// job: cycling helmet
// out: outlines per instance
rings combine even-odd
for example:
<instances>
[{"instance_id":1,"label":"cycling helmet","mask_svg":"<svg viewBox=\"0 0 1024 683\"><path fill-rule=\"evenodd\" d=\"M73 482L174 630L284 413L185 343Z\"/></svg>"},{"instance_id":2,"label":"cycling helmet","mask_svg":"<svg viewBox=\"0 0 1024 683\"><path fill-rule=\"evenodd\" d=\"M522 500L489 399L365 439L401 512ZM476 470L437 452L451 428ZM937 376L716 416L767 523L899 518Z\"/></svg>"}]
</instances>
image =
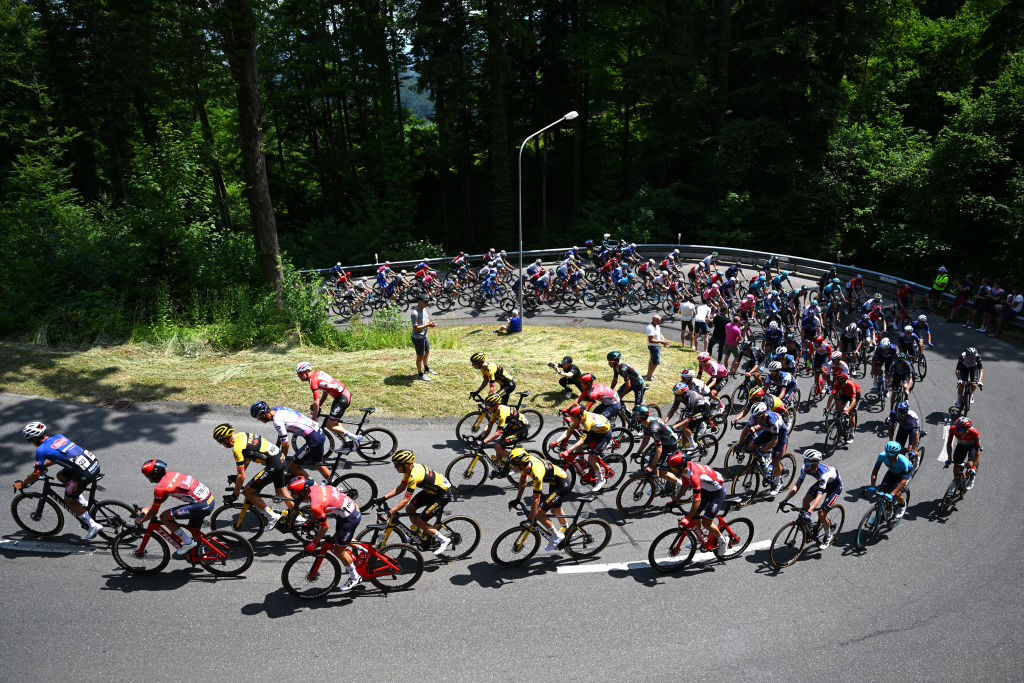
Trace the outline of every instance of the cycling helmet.
<instances>
[{"instance_id":1,"label":"cycling helmet","mask_svg":"<svg viewBox=\"0 0 1024 683\"><path fill-rule=\"evenodd\" d=\"M832 360L838 360L842 359L843 355L844 354L840 351L834 351L831 356Z\"/></svg>"},{"instance_id":2,"label":"cycling helmet","mask_svg":"<svg viewBox=\"0 0 1024 683\"><path fill-rule=\"evenodd\" d=\"M304 361L299 363L298 363L295 370L296 374L300 374L306 372L310 372L312 369L310 362Z\"/></svg>"},{"instance_id":3,"label":"cycling helmet","mask_svg":"<svg viewBox=\"0 0 1024 683\"><path fill-rule=\"evenodd\" d=\"M769 328L773 330L780 328L778 322L773 320L769 324Z\"/></svg>"},{"instance_id":4,"label":"cycling helmet","mask_svg":"<svg viewBox=\"0 0 1024 683\"><path fill-rule=\"evenodd\" d=\"M621 358L621 352L617 351L612 351L607 354L607 361L619 361Z\"/></svg>"},{"instance_id":5,"label":"cycling helmet","mask_svg":"<svg viewBox=\"0 0 1024 683\"><path fill-rule=\"evenodd\" d=\"M833 278L832 282L834 283L832 284L840 284L841 282L842 281L838 278Z\"/></svg>"},{"instance_id":6,"label":"cycling helmet","mask_svg":"<svg viewBox=\"0 0 1024 683\"><path fill-rule=\"evenodd\" d=\"M711 355L706 352L701 352L697 357L698 362L703 364L709 362L711 359Z\"/></svg>"},{"instance_id":7,"label":"cycling helmet","mask_svg":"<svg viewBox=\"0 0 1024 683\"><path fill-rule=\"evenodd\" d=\"M895 407L895 411L899 414L905 414L909 412L909 404L905 401L897 403Z\"/></svg>"},{"instance_id":8,"label":"cycling helmet","mask_svg":"<svg viewBox=\"0 0 1024 683\"><path fill-rule=\"evenodd\" d=\"M415 459L414 453L411 450L403 449L396 452L391 459L392 463L401 464L410 464L414 463Z\"/></svg>"},{"instance_id":9,"label":"cycling helmet","mask_svg":"<svg viewBox=\"0 0 1024 683\"><path fill-rule=\"evenodd\" d=\"M506 250L501 250L499 255L506 256L507 254Z\"/></svg>"},{"instance_id":10,"label":"cycling helmet","mask_svg":"<svg viewBox=\"0 0 1024 683\"><path fill-rule=\"evenodd\" d=\"M965 431L971 428L973 424L972 419L965 417L960 417L955 421L953 426L956 431Z\"/></svg>"},{"instance_id":11,"label":"cycling helmet","mask_svg":"<svg viewBox=\"0 0 1024 683\"><path fill-rule=\"evenodd\" d=\"M856 280L863 280L863 275L861 274L857 274L855 277Z\"/></svg>"},{"instance_id":12,"label":"cycling helmet","mask_svg":"<svg viewBox=\"0 0 1024 683\"><path fill-rule=\"evenodd\" d=\"M811 300L810 305L816 307L818 306L818 301L816 298Z\"/></svg>"},{"instance_id":13,"label":"cycling helmet","mask_svg":"<svg viewBox=\"0 0 1024 683\"><path fill-rule=\"evenodd\" d=\"M774 353L777 355L781 355L785 354L789 351L788 350L786 346L780 346L775 349Z\"/></svg>"},{"instance_id":14,"label":"cycling helmet","mask_svg":"<svg viewBox=\"0 0 1024 683\"><path fill-rule=\"evenodd\" d=\"M470 361L472 364L485 362L485 356L483 353L478 352L471 354Z\"/></svg>"},{"instance_id":15,"label":"cycling helmet","mask_svg":"<svg viewBox=\"0 0 1024 683\"><path fill-rule=\"evenodd\" d=\"M807 285L801 285L800 291L802 292L807 291L808 288Z\"/></svg>"},{"instance_id":16,"label":"cycling helmet","mask_svg":"<svg viewBox=\"0 0 1024 683\"><path fill-rule=\"evenodd\" d=\"M756 298L754 294L747 294L746 297L746 299L752 301Z\"/></svg>"},{"instance_id":17,"label":"cycling helmet","mask_svg":"<svg viewBox=\"0 0 1024 683\"><path fill-rule=\"evenodd\" d=\"M688 380L693 379L694 375L692 371L688 369L683 369L680 373L680 377L684 380Z\"/></svg>"},{"instance_id":18,"label":"cycling helmet","mask_svg":"<svg viewBox=\"0 0 1024 683\"><path fill-rule=\"evenodd\" d=\"M898 455L901 451L902 447L900 443L896 441L889 441L884 445L884 450L885 454L890 456L894 455Z\"/></svg>"},{"instance_id":19,"label":"cycling helmet","mask_svg":"<svg viewBox=\"0 0 1024 683\"><path fill-rule=\"evenodd\" d=\"M856 323L851 323L846 327L847 331L851 332L855 332L858 328Z\"/></svg>"},{"instance_id":20,"label":"cycling helmet","mask_svg":"<svg viewBox=\"0 0 1024 683\"><path fill-rule=\"evenodd\" d=\"M758 418L767 413L768 409L767 405L763 402L759 402L751 408L751 416L754 418Z\"/></svg>"},{"instance_id":21,"label":"cycling helmet","mask_svg":"<svg viewBox=\"0 0 1024 683\"><path fill-rule=\"evenodd\" d=\"M892 345L891 344L890 340L887 338L882 338L879 343L879 347L883 348L887 348Z\"/></svg>"},{"instance_id":22,"label":"cycling helmet","mask_svg":"<svg viewBox=\"0 0 1024 683\"><path fill-rule=\"evenodd\" d=\"M566 356L562 358L561 364L572 364L573 360L571 356Z\"/></svg>"},{"instance_id":23,"label":"cycling helmet","mask_svg":"<svg viewBox=\"0 0 1024 683\"><path fill-rule=\"evenodd\" d=\"M267 414L270 409L268 404L264 401L260 400L251 405L250 412L251 416L255 418L261 417Z\"/></svg>"},{"instance_id":24,"label":"cycling helmet","mask_svg":"<svg viewBox=\"0 0 1024 683\"><path fill-rule=\"evenodd\" d=\"M942 273L946 273L948 272L946 268L944 266L940 266L940 267L938 270L938 272Z\"/></svg>"},{"instance_id":25,"label":"cycling helmet","mask_svg":"<svg viewBox=\"0 0 1024 683\"><path fill-rule=\"evenodd\" d=\"M823 335L819 334L815 336L813 341L818 344L823 343L824 339Z\"/></svg>"},{"instance_id":26,"label":"cycling helmet","mask_svg":"<svg viewBox=\"0 0 1024 683\"><path fill-rule=\"evenodd\" d=\"M759 400L765 396L765 391L763 387L752 387L748 393L748 399L751 401Z\"/></svg>"},{"instance_id":27,"label":"cycling helmet","mask_svg":"<svg viewBox=\"0 0 1024 683\"><path fill-rule=\"evenodd\" d=\"M651 265L655 265L655 261L652 257L650 260L649 258L649 264Z\"/></svg>"},{"instance_id":28,"label":"cycling helmet","mask_svg":"<svg viewBox=\"0 0 1024 683\"><path fill-rule=\"evenodd\" d=\"M41 422L32 422L25 425L22 430L22 433L26 440L31 440L43 436L46 432L47 426Z\"/></svg>"},{"instance_id":29,"label":"cycling helmet","mask_svg":"<svg viewBox=\"0 0 1024 683\"><path fill-rule=\"evenodd\" d=\"M508 464L515 466L520 466L527 463L529 459L529 454L524 448L518 447L511 450L508 457Z\"/></svg>"},{"instance_id":30,"label":"cycling helmet","mask_svg":"<svg viewBox=\"0 0 1024 683\"><path fill-rule=\"evenodd\" d=\"M141 470L142 474L148 478L152 482L157 482L162 479L166 472L167 466L164 461L157 459L149 459L142 465Z\"/></svg>"},{"instance_id":31,"label":"cycling helmet","mask_svg":"<svg viewBox=\"0 0 1024 683\"><path fill-rule=\"evenodd\" d=\"M917 320L922 323L927 322L927 316L923 314L918 316Z\"/></svg>"},{"instance_id":32,"label":"cycling helmet","mask_svg":"<svg viewBox=\"0 0 1024 683\"><path fill-rule=\"evenodd\" d=\"M718 252L717 251L713 251L711 255L711 256L716 257L718 256Z\"/></svg>"},{"instance_id":33,"label":"cycling helmet","mask_svg":"<svg viewBox=\"0 0 1024 683\"><path fill-rule=\"evenodd\" d=\"M870 316L868 313L863 313L862 316L862 320L869 320Z\"/></svg>"},{"instance_id":34,"label":"cycling helmet","mask_svg":"<svg viewBox=\"0 0 1024 683\"><path fill-rule=\"evenodd\" d=\"M682 453L677 452L668 458L667 463L668 467L680 467L684 465L686 461Z\"/></svg>"},{"instance_id":35,"label":"cycling helmet","mask_svg":"<svg viewBox=\"0 0 1024 683\"><path fill-rule=\"evenodd\" d=\"M636 244L634 243L630 243L629 247L632 248L636 248Z\"/></svg>"},{"instance_id":36,"label":"cycling helmet","mask_svg":"<svg viewBox=\"0 0 1024 683\"><path fill-rule=\"evenodd\" d=\"M383 265L389 267L391 265L390 262L391 261L385 261Z\"/></svg>"},{"instance_id":37,"label":"cycling helmet","mask_svg":"<svg viewBox=\"0 0 1024 683\"><path fill-rule=\"evenodd\" d=\"M649 417L650 413L650 409L645 405L637 405L633 411L635 416L641 419L645 419Z\"/></svg>"},{"instance_id":38,"label":"cycling helmet","mask_svg":"<svg viewBox=\"0 0 1024 683\"><path fill-rule=\"evenodd\" d=\"M781 371L782 367L781 363L777 361L770 362L768 367L770 372Z\"/></svg>"},{"instance_id":39,"label":"cycling helmet","mask_svg":"<svg viewBox=\"0 0 1024 683\"><path fill-rule=\"evenodd\" d=\"M745 351L753 347L753 343L749 340L745 340L741 342L739 347L741 351Z\"/></svg>"},{"instance_id":40,"label":"cycling helmet","mask_svg":"<svg viewBox=\"0 0 1024 683\"><path fill-rule=\"evenodd\" d=\"M567 409L567 414L571 417L578 417L582 412L582 407L578 404L574 404Z\"/></svg>"},{"instance_id":41,"label":"cycling helmet","mask_svg":"<svg viewBox=\"0 0 1024 683\"><path fill-rule=\"evenodd\" d=\"M593 383L594 379L593 373L584 373L580 376L580 380L581 384L589 384Z\"/></svg>"},{"instance_id":42,"label":"cycling helmet","mask_svg":"<svg viewBox=\"0 0 1024 683\"><path fill-rule=\"evenodd\" d=\"M678 254L680 253L678 248L677 248L673 250L673 253Z\"/></svg>"},{"instance_id":43,"label":"cycling helmet","mask_svg":"<svg viewBox=\"0 0 1024 683\"><path fill-rule=\"evenodd\" d=\"M683 382L678 382L673 388L673 393L677 396L681 396L686 393L688 389L688 385Z\"/></svg>"},{"instance_id":44,"label":"cycling helmet","mask_svg":"<svg viewBox=\"0 0 1024 683\"><path fill-rule=\"evenodd\" d=\"M484 398L484 403L490 406L496 406L501 404L502 396L499 394L490 394Z\"/></svg>"},{"instance_id":45,"label":"cycling helmet","mask_svg":"<svg viewBox=\"0 0 1024 683\"><path fill-rule=\"evenodd\" d=\"M216 441L224 441L231 438L235 432L234 428L229 423L223 423L214 428L213 437Z\"/></svg>"},{"instance_id":46,"label":"cycling helmet","mask_svg":"<svg viewBox=\"0 0 1024 683\"><path fill-rule=\"evenodd\" d=\"M896 355L896 359L901 361L906 359L907 357L905 353L901 351L898 351Z\"/></svg>"},{"instance_id":47,"label":"cycling helmet","mask_svg":"<svg viewBox=\"0 0 1024 683\"><path fill-rule=\"evenodd\" d=\"M307 494L310 487L314 485L314 482L310 477L298 476L290 480L287 485L287 489L293 494L296 494L299 498L303 497Z\"/></svg>"},{"instance_id":48,"label":"cycling helmet","mask_svg":"<svg viewBox=\"0 0 1024 683\"><path fill-rule=\"evenodd\" d=\"M965 353L968 357L976 357L978 356L978 352L976 348L974 347L970 347L966 348Z\"/></svg>"},{"instance_id":49,"label":"cycling helmet","mask_svg":"<svg viewBox=\"0 0 1024 683\"><path fill-rule=\"evenodd\" d=\"M874 299L879 301L882 299L882 295L880 292L876 292L873 296Z\"/></svg>"},{"instance_id":50,"label":"cycling helmet","mask_svg":"<svg viewBox=\"0 0 1024 683\"><path fill-rule=\"evenodd\" d=\"M909 333L913 332L913 327L910 325L906 325L903 329L904 332Z\"/></svg>"},{"instance_id":51,"label":"cycling helmet","mask_svg":"<svg viewBox=\"0 0 1024 683\"><path fill-rule=\"evenodd\" d=\"M804 449L803 456L805 465L820 463L823 457L821 452L812 448Z\"/></svg>"}]
</instances>

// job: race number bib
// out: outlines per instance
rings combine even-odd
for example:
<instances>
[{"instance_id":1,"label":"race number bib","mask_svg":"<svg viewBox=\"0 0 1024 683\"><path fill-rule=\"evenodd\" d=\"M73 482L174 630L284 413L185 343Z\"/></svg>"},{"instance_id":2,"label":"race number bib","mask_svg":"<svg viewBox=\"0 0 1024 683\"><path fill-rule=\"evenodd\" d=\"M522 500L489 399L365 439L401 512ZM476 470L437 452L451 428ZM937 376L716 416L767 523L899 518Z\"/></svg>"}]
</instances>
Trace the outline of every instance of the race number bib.
<instances>
[{"instance_id":1,"label":"race number bib","mask_svg":"<svg viewBox=\"0 0 1024 683\"><path fill-rule=\"evenodd\" d=\"M83 470L89 470L92 466L96 459L95 455L88 450L83 450L82 454L74 458L73 463L79 468Z\"/></svg>"}]
</instances>

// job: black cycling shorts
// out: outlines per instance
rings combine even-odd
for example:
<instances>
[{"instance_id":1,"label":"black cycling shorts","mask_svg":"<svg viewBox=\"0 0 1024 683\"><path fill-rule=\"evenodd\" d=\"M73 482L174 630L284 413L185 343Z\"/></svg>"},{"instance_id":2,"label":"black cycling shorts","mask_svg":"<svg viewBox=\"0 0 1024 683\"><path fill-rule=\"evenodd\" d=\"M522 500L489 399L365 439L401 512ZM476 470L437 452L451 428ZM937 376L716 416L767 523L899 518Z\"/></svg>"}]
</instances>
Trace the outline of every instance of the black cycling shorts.
<instances>
[{"instance_id":1,"label":"black cycling shorts","mask_svg":"<svg viewBox=\"0 0 1024 683\"><path fill-rule=\"evenodd\" d=\"M962 464L966 460L975 460L978 453L978 447L975 445L958 443L953 450L953 462L958 465Z\"/></svg>"},{"instance_id":2,"label":"black cycling shorts","mask_svg":"<svg viewBox=\"0 0 1024 683\"><path fill-rule=\"evenodd\" d=\"M340 420L345 413L351 402L351 393L346 389L333 399L329 415L332 420Z\"/></svg>"},{"instance_id":3,"label":"black cycling shorts","mask_svg":"<svg viewBox=\"0 0 1024 683\"><path fill-rule=\"evenodd\" d=\"M725 491L725 486L716 491L707 491L702 489L700 492L701 498L701 503L698 509L698 513L706 519L713 519L718 516L722 507L724 506L726 496Z\"/></svg>"},{"instance_id":4,"label":"black cycling shorts","mask_svg":"<svg viewBox=\"0 0 1024 683\"><path fill-rule=\"evenodd\" d=\"M514 429L506 428L502 430L501 435L498 440L498 444L503 448L508 449L521 442L527 440L528 434L528 426L521 426Z\"/></svg>"},{"instance_id":5,"label":"black cycling shorts","mask_svg":"<svg viewBox=\"0 0 1024 683\"><path fill-rule=\"evenodd\" d=\"M594 455L600 455L609 444L611 440L611 429L610 431L601 434L587 433L584 444Z\"/></svg>"},{"instance_id":6,"label":"black cycling shorts","mask_svg":"<svg viewBox=\"0 0 1024 683\"><path fill-rule=\"evenodd\" d=\"M288 477L288 464L290 459L284 457L282 453L275 456L268 457L263 469L254 476L246 485L259 493L267 484L272 482L275 488L283 488L287 485Z\"/></svg>"},{"instance_id":7,"label":"black cycling shorts","mask_svg":"<svg viewBox=\"0 0 1024 683\"><path fill-rule=\"evenodd\" d=\"M361 513L357 508L349 516L342 518L338 518L334 538L334 544L345 546L351 541L358 526L361 520Z\"/></svg>"},{"instance_id":8,"label":"black cycling shorts","mask_svg":"<svg viewBox=\"0 0 1024 683\"><path fill-rule=\"evenodd\" d=\"M571 487L568 476L559 483L553 483L549 485L549 490L542 498L540 502L540 509L546 512L551 509L560 506L564 497L571 491Z\"/></svg>"},{"instance_id":9,"label":"black cycling shorts","mask_svg":"<svg viewBox=\"0 0 1024 683\"><path fill-rule=\"evenodd\" d=\"M430 492L426 491L420 491L413 498L407 507L411 514L416 514L422 519L426 520L435 515L439 518L446 505L451 501L451 494L447 491ZM417 508L423 508L417 513Z\"/></svg>"}]
</instances>

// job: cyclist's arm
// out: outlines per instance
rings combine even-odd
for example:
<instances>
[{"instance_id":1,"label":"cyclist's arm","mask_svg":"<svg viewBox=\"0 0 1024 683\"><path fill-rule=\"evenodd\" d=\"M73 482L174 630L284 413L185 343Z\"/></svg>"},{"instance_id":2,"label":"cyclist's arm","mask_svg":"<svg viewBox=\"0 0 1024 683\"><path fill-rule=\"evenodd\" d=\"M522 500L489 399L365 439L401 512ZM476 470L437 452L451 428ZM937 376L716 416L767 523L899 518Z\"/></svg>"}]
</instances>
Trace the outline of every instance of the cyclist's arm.
<instances>
[{"instance_id":1,"label":"cyclist's arm","mask_svg":"<svg viewBox=\"0 0 1024 683\"><path fill-rule=\"evenodd\" d=\"M316 521L318 522L317 531L315 535L310 542L315 545L319 545L322 540L326 535L329 529L329 524L325 515L322 517L318 517Z\"/></svg>"},{"instance_id":2,"label":"cyclist's arm","mask_svg":"<svg viewBox=\"0 0 1024 683\"><path fill-rule=\"evenodd\" d=\"M18 489L28 487L35 483L42 475L45 471L53 462L49 460L45 460L41 465L36 464L32 472L27 475Z\"/></svg>"},{"instance_id":3,"label":"cyclist's arm","mask_svg":"<svg viewBox=\"0 0 1024 683\"><path fill-rule=\"evenodd\" d=\"M138 523L140 526L145 524L156 516L162 503L166 499L164 498L155 497L152 505L141 510L142 517Z\"/></svg>"}]
</instances>

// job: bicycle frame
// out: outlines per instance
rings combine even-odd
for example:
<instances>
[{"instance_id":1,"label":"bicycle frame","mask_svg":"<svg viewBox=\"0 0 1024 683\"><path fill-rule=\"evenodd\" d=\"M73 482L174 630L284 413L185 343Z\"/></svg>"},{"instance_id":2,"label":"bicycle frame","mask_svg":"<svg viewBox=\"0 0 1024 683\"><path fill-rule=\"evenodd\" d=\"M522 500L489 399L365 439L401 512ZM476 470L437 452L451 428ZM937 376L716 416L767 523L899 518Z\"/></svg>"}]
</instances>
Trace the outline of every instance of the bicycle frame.
<instances>
[{"instance_id":1,"label":"bicycle frame","mask_svg":"<svg viewBox=\"0 0 1024 683\"><path fill-rule=\"evenodd\" d=\"M343 547L331 541L323 541L314 553L315 559L311 568L307 575L310 581L315 581L327 553L336 548L348 549L355 557L354 564L357 572L362 578L373 579L399 573L402 569L388 556L379 552L374 546L358 541L351 541ZM378 559L381 563L372 570L367 568L371 559Z\"/></svg>"},{"instance_id":2,"label":"bicycle frame","mask_svg":"<svg viewBox=\"0 0 1024 683\"><path fill-rule=\"evenodd\" d=\"M227 554L218 541L209 539L198 527L190 526L183 526L199 545L191 549L186 559L194 563L226 559ZM152 519L146 527L141 540L134 553L138 557L142 557L145 553L145 549L153 533L159 534L170 547L176 550L181 548L181 541L173 534L157 519Z\"/></svg>"}]
</instances>

